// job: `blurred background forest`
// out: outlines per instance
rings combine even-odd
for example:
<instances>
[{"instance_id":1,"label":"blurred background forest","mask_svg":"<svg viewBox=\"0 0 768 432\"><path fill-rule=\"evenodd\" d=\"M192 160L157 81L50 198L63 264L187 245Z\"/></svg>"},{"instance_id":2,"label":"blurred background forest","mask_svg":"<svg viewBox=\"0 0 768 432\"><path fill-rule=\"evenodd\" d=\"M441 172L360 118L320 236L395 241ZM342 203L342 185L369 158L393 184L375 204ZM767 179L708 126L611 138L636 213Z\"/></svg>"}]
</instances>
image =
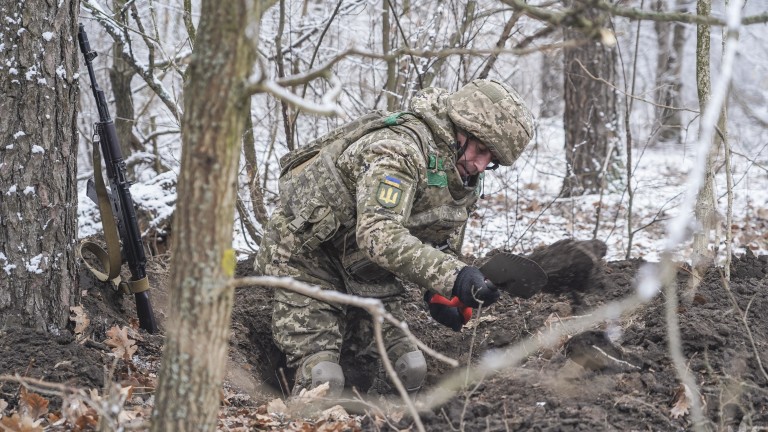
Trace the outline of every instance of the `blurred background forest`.
<instances>
[{"instance_id":1,"label":"blurred background forest","mask_svg":"<svg viewBox=\"0 0 768 432\"><path fill-rule=\"evenodd\" d=\"M285 0L266 10L261 22L248 25L247 34L258 35L259 64L254 67L252 81L258 84L251 100L251 114L243 139L235 228L235 248L244 256L257 250L263 224L276 201L279 157L370 109L406 110L412 94L428 85L456 89L473 78L488 77L507 81L522 94L536 116L537 136L515 167L490 173L485 186L486 199L469 228L464 252L480 254L498 246L525 252L563 237L598 238L609 243L609 260L635 256L657 261L664 237L665 220L674 215L685 190L681 186L696 154L701 108L709 97L708 79L718 78L722 55L724 4L711 3L710 28L699 32L693 18L703 2L676 0L593 2L601 7L555 3L538 7L515 1L424 2L366 1L313 2ZM84 2L82 19L91 35L92 44L99 53L97 73L112 102L124 154L137 183L131 189L142 210L145 231L160 254L165 248L176 201L175 189L180 163L184 73L193 53L199 10L194 1L184 6L159 2ZM748 0L741 13L759 23L741 26L733 82L721 130L731 154L734 202L733 244L737 251L768 249L766 193L768 65L764 4ZM92 173L89 156L91 123L97 117L87 81L80 79L83 114L79 118L80 236L100 231L97 209L85 196L85 181ZM707 248L724 250L727 206L725 153L719 139L712 158L713 230Z\"/></svg>"}]
</instances>

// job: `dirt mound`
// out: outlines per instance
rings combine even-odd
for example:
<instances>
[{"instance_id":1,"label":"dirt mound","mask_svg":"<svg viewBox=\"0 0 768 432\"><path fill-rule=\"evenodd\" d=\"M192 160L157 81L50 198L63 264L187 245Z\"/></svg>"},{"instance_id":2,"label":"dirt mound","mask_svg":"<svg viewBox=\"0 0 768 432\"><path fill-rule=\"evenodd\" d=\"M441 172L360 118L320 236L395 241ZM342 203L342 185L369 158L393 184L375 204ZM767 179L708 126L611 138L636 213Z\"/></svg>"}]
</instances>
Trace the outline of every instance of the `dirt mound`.
<instances>
[{"instance_id":1,"label":"dirt mound","mask_svg":"<svg viewBox=\"0 0 768 432\"><path fill-rule=\"evenodd\" d=\"M668 354L664 296L660 295L628 315L572 336L557 348L532 352L523 363L466 389L432 412L424 413L422 419L429 430L648 430L689 430L690 415L673 416L681 399L681 385ZM731 267L732 278L727 290L719 269L708 270L690 303L681 303L678 310L683 352L696 379L709 429L768 427L768 326L760 314L768 308L768 257L748 255L735 259ZM429 346L466 364L491 350L503 349L539 332L554 320L587 314L599 305L631 295L640 261L602 263L590 272L581 290L538 294L528 299L512 298L504 293L500 301L458 334L431 320L416 286L408 286L406 312L410 329ZM130 326L135 313L132 298L111 291L81 272L82 303L90 320L86 343L68 331L56 336L10 327L0 330L0 356L3 360L2 372L66 383L85 388L102 387L113 358L103 343L111 326ZM236 291L225 398L231 406L255 408L284 393L292 378L271 338L272 289L249 286ZM145 376L157 371L164 336L141 334L137 354ZM373 375L372 365L361 359L345 355L343 362L348 384L365 393ZM167 266L153 261L149 271L157 314L162 323L166 294ZM430 358L426 390L437 384L452 368ZM16 384L2 383L2 396L13 408L18 397ZM678 272L678 285L684 290L691 276L683 266ZM240 262L237 275L251 274L251 260ZM374 422L362 420L363 429L379 428ZM406 417L398 424L406 428L410 423ZM606 362L600 359L604 353L612 358Z\"/></svg>"}]
</instances>

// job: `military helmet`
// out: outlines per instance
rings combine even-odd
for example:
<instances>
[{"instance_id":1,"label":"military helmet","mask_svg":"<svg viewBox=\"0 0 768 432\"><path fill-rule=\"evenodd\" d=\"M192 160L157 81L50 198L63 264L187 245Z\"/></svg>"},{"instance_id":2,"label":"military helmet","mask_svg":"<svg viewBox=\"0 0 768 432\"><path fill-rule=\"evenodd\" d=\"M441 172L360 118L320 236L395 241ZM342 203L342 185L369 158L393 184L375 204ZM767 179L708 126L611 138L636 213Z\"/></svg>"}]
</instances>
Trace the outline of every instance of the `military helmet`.
<instances>
[{"instance_id":1,"label":"military helmet","mask_svg":"<svg viewBox=\"0 0 768 432\"><path fill-rule=\"evenodd\" d=\"M519 94L509 86L498 81L485 79L475 79L448 97L448 115L454 125L468 132L476 137L486 145L501 165L509 166L513 164L532 138L533 132L533 121L531 112L526 106Z\"/></svg>"}]
</instances>

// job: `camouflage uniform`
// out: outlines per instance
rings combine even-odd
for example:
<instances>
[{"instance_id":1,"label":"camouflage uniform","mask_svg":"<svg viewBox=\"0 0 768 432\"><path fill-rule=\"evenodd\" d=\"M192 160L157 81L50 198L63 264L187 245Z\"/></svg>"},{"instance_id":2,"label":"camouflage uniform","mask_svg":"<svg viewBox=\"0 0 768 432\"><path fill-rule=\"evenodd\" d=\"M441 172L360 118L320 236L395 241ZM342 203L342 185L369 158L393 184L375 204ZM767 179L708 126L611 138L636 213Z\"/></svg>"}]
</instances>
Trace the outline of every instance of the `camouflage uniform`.
<instances>
[{"instance_id":1,"label":"camouflage uniform","mask_svg":"<svg viewBox=\"0 0 768 432\"><path fill-rule=\"evenodd\" d=\"M447 251L458 248L465 224L476 203L481 176L475 176L466 184L455 166L457 154L454 123L485 142L503 165L511 165L530 139L530 114L514 91L492 81L478 80L454 93L435 88L422 89L413 99L410 113L401 116L399 125L375 130L343 148L325 149L286 176L286 190L281 182L281 201L267 227L255 265L259 274L291 277L326 289L381 299L389 312L403 320L401 297L403 287L399 279L410 281L449 298L456 276L465 264ZM323 302L283 290L276 290L272 328L275 341L287 356L289 367L297 368L297 388L310 386L313 368L322 362L338 363L345 331L357 331L361 323L348 321L348 307ZM408 355L421 354L402 332L384 322L384 338L390 360L394 363ZM498 118L488 115L478 123L470 110L493 111L496 107L487 108L505 97L505 115ZM509 140L512 151L499 151L492 145L500 139ZM523 118L521 124L510 124L510 110ZM356 348L375 354L368 340ZM486 129L495 129L496 136L489 137ZM422 382L412 382L410 387L418 388Z\"/></svg>"}]
</instances>

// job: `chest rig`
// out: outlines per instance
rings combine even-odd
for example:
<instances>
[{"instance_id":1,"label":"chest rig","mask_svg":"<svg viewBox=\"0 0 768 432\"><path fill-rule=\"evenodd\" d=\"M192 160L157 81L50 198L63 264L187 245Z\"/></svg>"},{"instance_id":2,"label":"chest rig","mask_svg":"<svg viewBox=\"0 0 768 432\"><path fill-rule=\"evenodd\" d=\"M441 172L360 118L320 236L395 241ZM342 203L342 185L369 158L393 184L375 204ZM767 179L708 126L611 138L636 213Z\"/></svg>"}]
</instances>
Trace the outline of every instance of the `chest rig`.
<instances>
[{"instance_id":1,"label":"chest rig","mask_svg":"<svg viewBox=\"0 0 768 432\"><path fill-rule=\"evenodd\" d=\"M457 200L451 196L445 169L449 165L440 157L428 126L410 113L387 114L376 110L319 138L306 147L292 152L281 158L280 197L284 215L289 221L289 228L294 235L290 247L294 253L310 252L323 245L336 250L345 273L352 278L353 292L360 295L377 296L386 294L372 287L367 291L366 284L374 284L393 275L369 260L356 244L355 236L356 220L356 200L336 165L337 160L349 146L367 134L383 128L388 128L408 137L419 146L427 164L427 173L420 178L412 211L405 225L413 235L428 244L445 243L449 235L465 224L469 208L476 198L473 193Z\"/></svg>"}]
</instances>

